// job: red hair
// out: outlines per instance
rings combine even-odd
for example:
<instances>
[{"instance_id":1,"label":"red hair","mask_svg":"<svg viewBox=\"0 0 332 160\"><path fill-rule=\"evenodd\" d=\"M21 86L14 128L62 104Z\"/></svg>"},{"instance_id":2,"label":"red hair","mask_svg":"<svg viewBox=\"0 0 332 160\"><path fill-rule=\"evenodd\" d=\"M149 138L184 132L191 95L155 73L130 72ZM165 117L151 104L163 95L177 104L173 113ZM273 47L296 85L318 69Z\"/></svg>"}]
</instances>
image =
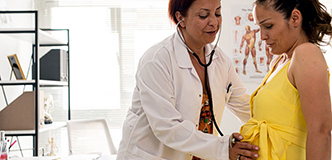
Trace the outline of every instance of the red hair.
<instances>
[{"instance_id":1,"label":"red hair","mask_svg":"<svg viewBox=\"0 0 332 160\"><path fill-rule=\"evenodd\" d=\"M168 12L169 14L170 19L176 24L178 23L178 19L177 21L175 14L178 10L180 12L183 17L185 17L187 14L189 8L195 0L169 0Z\"/></svg>"}]
</instances>

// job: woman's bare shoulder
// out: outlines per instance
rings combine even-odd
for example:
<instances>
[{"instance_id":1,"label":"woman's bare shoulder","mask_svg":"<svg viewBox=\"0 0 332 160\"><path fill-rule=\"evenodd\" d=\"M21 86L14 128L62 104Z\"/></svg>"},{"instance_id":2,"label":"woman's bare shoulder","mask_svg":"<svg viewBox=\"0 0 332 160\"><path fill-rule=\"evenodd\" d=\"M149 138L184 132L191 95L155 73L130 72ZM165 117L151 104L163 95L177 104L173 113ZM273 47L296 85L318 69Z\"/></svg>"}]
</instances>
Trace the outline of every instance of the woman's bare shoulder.
<instances>
[{"instance_id":1,"label":"woman's bare shoulder","mask_svg":"<svg viewBox=\"0 0 332 160\"><path fill-rule=\"evenodd\" d=\"M307 63L307 65L310 65L310 63L308 64L308 62L314 62L313 63L317 62L321 62L325 61L324 57L319 47L315 45L312 43L303 43L295 48L293 55L293 61L303 62Z\"/></svg>"}]
</instances>

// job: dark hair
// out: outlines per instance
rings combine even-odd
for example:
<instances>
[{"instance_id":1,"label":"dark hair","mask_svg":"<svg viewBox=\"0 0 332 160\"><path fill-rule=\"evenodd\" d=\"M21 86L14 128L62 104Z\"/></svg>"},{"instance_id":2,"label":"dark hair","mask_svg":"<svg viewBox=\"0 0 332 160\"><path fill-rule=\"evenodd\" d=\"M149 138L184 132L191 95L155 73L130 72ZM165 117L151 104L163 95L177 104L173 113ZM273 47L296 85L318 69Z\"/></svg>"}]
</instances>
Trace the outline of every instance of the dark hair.
<instances>
[{"instance_id":1,"label":"dark hair","mask_svg":"<svg viewBox=\"0 0 332 160\"><path fill-rule=\"evenodd\" d=\"M175 14L178 10L181 14L181 15L185 17L187 14L189 8L195 0L169 0L168 12L169 14L170 19L176 24L178 23L178 19L177 21Z\"/></svg>"},{"instance_id":2,"label":"dark hair","mask_svg":"<svg viewBox=\"0 0 332 160\"><path fill-rule=\"evenodd\" d=\"M313 44L321 45L322 43L329 44L332 37L331 15L326 11L326 7L317 0L257 0L254 4L272 8L276 11L284 15L285 19L289 19L293 10L293 9L297 9L301 12L303 20L302 23L302 28L305 32L310 42L315 43ZM324 35L329 35L330 39L327 41L323 40Z\"/></svg>"}]
</instances>

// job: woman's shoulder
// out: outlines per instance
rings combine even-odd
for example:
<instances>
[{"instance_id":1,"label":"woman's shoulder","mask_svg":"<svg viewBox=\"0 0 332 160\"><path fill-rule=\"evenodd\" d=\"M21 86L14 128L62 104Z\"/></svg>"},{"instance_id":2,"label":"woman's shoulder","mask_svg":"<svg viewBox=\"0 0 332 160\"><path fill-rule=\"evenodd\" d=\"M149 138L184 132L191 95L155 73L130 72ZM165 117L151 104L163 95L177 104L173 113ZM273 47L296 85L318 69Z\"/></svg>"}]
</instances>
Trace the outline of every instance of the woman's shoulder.
<instances>
[{"instance_id":1,"label":"woman's shoulder","mask_svg":"<svg viewBox=\"0 0 332 160\"><path fill-rule=\"evenodd\" d=\"M171 47L173 43L172 42L173 36L170 36L165 39L153 45L148 49L144 52L144 54L140 57L138 66L144 66L148 64L153 65L159 65L168 66L172 63L172 59L170 54L172 53Z\"/></svg>"},{"instance_id":2,"label":"woman's shoulder","mask_svg":"<svg viewBox=\"0 0 332 160\"><path fill-rule=\"evenodd\" d=\"M308 42L301 44L295 48L294 53L295 54L300 54L298 53L305 54L309 54L313 53L316 54L321 53L321 51L319 47L312 43Z\"/></svg>"},{"instance_id":3,"label":"woman's shoulder","mask_svg":"<svg viewBox=\"0 0 332 160\"><path fill-rule=\"evenodd\" d=\"M289 70L292 75L298 75L315 76L317 77L321 75L324 75L327 70L327 64L325 60L324 56L319 47L311 43L303 43L295 48L295 49L292 56L292 61Z\"/></svg>"},{"instance_id":4,"label":"woman's shoulder","mask_svg":"<svg viewBox=\"0 0 332 160\"><path fill-rule=\"evenodd\" d=\"M292 57L292 61L313 62L318 61L325 61L323 54L320 49L319 47L312 43L307 42L307 43L300 44L300 45L295 48Z\"/></svg>"}]
</instances>

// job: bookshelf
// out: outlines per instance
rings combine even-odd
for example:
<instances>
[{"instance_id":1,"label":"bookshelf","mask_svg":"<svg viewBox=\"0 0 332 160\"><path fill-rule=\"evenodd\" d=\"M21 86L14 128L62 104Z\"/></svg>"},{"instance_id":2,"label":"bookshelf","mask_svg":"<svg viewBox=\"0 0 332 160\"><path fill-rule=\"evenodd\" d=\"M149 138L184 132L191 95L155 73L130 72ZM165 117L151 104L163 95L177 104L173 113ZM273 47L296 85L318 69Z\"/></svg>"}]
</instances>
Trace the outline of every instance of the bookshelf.
<instances>
[{"instance_id":1,"label":"bookshelf","mask_svg":"<svg viewBox=\"0 0 332 160\"><path fill-rule=\"evenodd\" d=\"M46 131L58 129L66 126L66 122L54 122L51 124L45 124L40 128L39 121L39 111L38 106L40 105L39 96L39 92L41 88L46 87L64 87L68 88L68 116L67 120L70 120L70 72L69 49L70 51L69 42L69 29L42 29L38 27L38 10L17 10L13 11L0 11L0 14L29 14L33 16L34 28L0 28L0 34L8 35L18 40L21 40L31 44L32 46L32 60L34 65L33 72L36 73L34 79L22 80L1 80L0 83L1 86L32 86L35 96L34 94L35 99L34 100L35 120L34 129L30 130L6 130L6 136L33 136L33 155L38 157L38 152L39 148L38 144L39 138L39 133L46 132ZM41 80L39 75L40 71L40 58L43 53L39 52L40 47L48 47L52 48L57 47L62 47L66 48L67 52L67 81L61 81ZM66 32L66 41L60 40L51 34L55 32ZM30 66L32 70L32 66Z\"/></svg>"}]
</instances>

